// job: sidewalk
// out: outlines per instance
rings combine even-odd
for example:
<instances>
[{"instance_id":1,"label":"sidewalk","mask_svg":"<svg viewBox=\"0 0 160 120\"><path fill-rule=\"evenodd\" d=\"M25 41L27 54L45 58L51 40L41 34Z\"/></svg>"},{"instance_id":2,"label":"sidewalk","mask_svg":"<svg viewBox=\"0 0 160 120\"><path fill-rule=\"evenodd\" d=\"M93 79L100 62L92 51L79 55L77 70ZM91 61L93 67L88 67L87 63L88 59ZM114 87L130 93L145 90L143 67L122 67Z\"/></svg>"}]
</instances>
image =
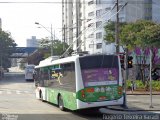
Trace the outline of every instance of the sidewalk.
<instances>
[{"instance_id":1,"label":"sidewalk","mask_svg":"<svg viewBox=\"0 0 160 120\"><path fill-rule=\"evenodd\" d=\"M139 95L133 94L135 95L127 95L127 107L129 108L125 108L118 106L109 106L108 108L113 110L126 111L138 112L138 111L140 112L145 111L149 112L156 113L160 114L160 95L153 95L152 98L152 104L153 108L150 108L151 103L151 99L150 95L143 95L137 94Z\"/></svg>"},{"instance_id":2,"label":"sidewalk","mask_svg":"<svg viewBox=\"0 0 160 120\"><path fill-rule=\"evenodd\" d=\"M150 95L150 91L127 91L127 95ZM152 91L152 95L160 95L160 90L159 92L157 91Z\"/></svg>"}]
</instances>

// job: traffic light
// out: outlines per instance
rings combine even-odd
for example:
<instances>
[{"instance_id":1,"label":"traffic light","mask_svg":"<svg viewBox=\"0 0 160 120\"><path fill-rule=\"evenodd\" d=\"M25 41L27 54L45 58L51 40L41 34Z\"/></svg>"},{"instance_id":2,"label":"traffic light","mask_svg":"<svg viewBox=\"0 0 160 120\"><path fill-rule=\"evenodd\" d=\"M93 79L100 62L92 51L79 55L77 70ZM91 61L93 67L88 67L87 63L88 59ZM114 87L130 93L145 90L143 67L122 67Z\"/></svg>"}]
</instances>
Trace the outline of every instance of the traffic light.
<instances>
[{"instance_id":1,"label":"traffic light","mask_svg":"<svg viewBox=\"0 0 160 120\"><path fill-rule=\"evenodd\" d=\"M124 59L125 59L124 54L120 54L122 55L118 55L120 56L121 68L125 69L123 68L125 68L124 62L125 64Z\"/></svg>"},{"instance_id":2,"label":"traffic light","mask_svg":"<svg viewBox=\"0 0 160 120\"><path fill-rule=\"evenodd\" d=\"M154 69L152 69L151 74L152 79L155 80L159 79L159 75L156 68Z\"/></svg>"},{"instance_id":3,"label":"traffic light","mask_svg":"<svg viewBox=\"0 0 160 120\"><path fill-rule=\"evenodd\" d=\"M132 68L133 67L132 63L133 64L132 60L134 58L132 56L128 56L128 68Z\"/></svg>"}]
</instances>

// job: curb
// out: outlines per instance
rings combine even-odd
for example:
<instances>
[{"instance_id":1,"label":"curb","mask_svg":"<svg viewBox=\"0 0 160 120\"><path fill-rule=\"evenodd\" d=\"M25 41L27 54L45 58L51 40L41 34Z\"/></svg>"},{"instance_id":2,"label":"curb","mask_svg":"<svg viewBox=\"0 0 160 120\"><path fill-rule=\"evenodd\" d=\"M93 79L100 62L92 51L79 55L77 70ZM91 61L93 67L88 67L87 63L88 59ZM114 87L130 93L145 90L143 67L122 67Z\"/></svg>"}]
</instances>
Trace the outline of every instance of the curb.
<instances>
[{"instance_id":1,"label":"curb","mask_svg":"<svg viewBox=\"0 0 160 120\"><path fill-rule=\"evenodd\" d=\"M159 110L147 109L135 109L137 108L133 109L135 108L130 108L126 109L125 107L125 109L121 108L116 108L106 107L111 110L124 111L136 112L141 111L160 111L160 108Z\"/></svg>"},{"instance_id":2,"label":"curb","mask_svg":"<svg viewBox=\"0 0 160 120\"><path fill-rule=\"evenodd\" d=\"M131 91L127 91L126 94L129 95L150 95L150 92L146 91L148 92L143 91L145 92L141 91L143 92L139 92L133 91L133 94ZM160 91L158 92L152 92L152 95L160 95Z\"/></svg>"},{"instance_id":3,"label":"curb","mask_svg":"<svg viewBox=\"0 0 160 120\"><path fill-rule=\"evenodd\" d=\"M148 93L149 94L141 93L127 93L127 95L151 95ZM158 94L152 93L152 95L160 95L160 92L159 94L157 93Z\"/></svg>"}]
</instances>

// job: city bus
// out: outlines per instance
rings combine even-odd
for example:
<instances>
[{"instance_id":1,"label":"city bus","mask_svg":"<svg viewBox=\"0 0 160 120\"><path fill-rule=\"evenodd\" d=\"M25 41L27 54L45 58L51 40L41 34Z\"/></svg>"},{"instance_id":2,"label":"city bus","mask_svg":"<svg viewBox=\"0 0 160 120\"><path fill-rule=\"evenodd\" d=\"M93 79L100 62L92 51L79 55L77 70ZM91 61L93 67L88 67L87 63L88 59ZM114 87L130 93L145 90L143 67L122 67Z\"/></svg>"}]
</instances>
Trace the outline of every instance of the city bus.
<instances>
[{"instance_id":1,"label":"city bus","mask_svg":"<svg viewBox=\"0 0 160 120\"><path fill-rule=\"evenodd\" d=\"M36 85L36 98L43 101L47 101L54 104L57 104L61 110L68 109L72 110L85 109L89 108L106 106L111 105L123 105L123 96L122 77L120 61L119 57L116 55L108 55L98 54L96 55L86 55L82 56L78 55L63 58L56 60L45 60L41 61L39 65L35 67L36 73L35 81Z\"/></svg>"},{"instance_id":2,"label":"city bus","mask_svg":"<svg viewBox=\"0 0 160 120\"><path fill-rule=\"evenodd\" d=\"M25 80L27 81L31 80L34 81L34 75L33 77L34 71L34 69L35 65L31 64L27 65L25 67Z\"/></svg>"}]
</instances>

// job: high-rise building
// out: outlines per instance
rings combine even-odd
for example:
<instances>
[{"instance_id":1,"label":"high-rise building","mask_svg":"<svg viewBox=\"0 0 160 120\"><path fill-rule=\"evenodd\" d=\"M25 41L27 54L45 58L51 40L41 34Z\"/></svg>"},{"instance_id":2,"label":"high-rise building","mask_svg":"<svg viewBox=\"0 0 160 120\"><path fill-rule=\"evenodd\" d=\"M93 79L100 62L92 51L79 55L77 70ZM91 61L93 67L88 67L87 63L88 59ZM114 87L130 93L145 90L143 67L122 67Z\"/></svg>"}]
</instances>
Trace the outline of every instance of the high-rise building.
<instances>
[{"instance_id":1,"label":"high-rise building","mask_svg":"<svg viewBox=\"0 0 160 120\"><path fill-rule=\"evenodd\" d=\"M107 33L104 31L104 27L108 22L109 21L116 21L116 16L117 10L115 6L116 5L115 0L63 0L62 18L63 20L62 25L66 27L65 28L63 34L65 40L69 45L73 43L73 47L74 51L79 45L81 49L83 51L88 51L91 53L114 53L115 51L115 43L109 44L105 41L104 40L104 35ZM156 21L160 21L160 16L158 13L160 7L156 6L160 4L159 0L119 0L119 10L120 8L119 17L119 21L122 22L133 22L140 19L143 19ZM124 7L122 6L124 6L127 1L129 3Z\"/></svg>"},{"instance_id":2,"label":"high-rise building","mask_svg":"<svg viewBox=\"0 0 160 120\"><path fill-rule=\"evenodd\" d=\"M70 45L71 43L72 45L73 39L72 41L73 37L73 29L75 26L73 24L73 3L72 1L74 0L62 0L62 13L63 11L62 16L62 25L63 29L62 34L63 38L62 36L63 41Z\"/></svg>"},{"instance_id":3,"label":"high-rise building","mask_svg":"<svg viewBox=\"0 0 160 120\"><path fill-rule=\"evenodd\" d=\"M128 22L132 22L140 19L151 20L152 20L152 0L135 0L129 1L131 0L126 0L126 2L128 2L127 6L125 8L125 14L124 12L125 16L125 21Z\"/></svg>"},{"instance_id":4,"label":"high-rise building","mask_svg":"<svg viewBox=\"0 0 160 120\"><path fill-rule=\"evenodd\" d=\"M37 42L40 40L36 39L36 36L32 36L32 38L31 39L27 39L26 42L27 42L26 47L39 47L39 43Z\"/></svg>"},{"instance_id":5,"label":"high-rise building","mask_svg":"<svg viewBox=\"0 0 160 120\"><path fill-rule=\"evenodd\" d=\"M160 0L152 0L152 20L156 22L160 23L160 13L159 15L160 7Z\"/></svg>"},{"instance_id":6,"label":"high-rise building","mask_svg":"<svg viewBox=\"0 0 160 120\"><path fill-rule=\"evenodd\" d=\"M0 17L0 29L2 29L2 21Z\"/></svg>"}]
</instances>

